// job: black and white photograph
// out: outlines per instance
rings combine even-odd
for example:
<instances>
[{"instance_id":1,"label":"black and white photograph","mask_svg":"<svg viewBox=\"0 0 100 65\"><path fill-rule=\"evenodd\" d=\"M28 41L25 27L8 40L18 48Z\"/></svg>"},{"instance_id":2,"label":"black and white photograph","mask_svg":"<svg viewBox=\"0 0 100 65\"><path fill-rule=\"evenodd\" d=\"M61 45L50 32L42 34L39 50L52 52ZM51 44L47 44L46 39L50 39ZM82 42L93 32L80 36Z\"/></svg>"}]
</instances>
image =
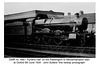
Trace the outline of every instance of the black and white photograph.
<instances>
[{"instance_id":1,"label":"black and white photograph","mask_svg":"<svg viewBox=\"0 0 100 65\"><path fill-rule=\"evenodd\" d=\"M95 2L4 2L4 58L95 58L96 56L96 17L95 6Z\"/></svg>"}]
</instances>

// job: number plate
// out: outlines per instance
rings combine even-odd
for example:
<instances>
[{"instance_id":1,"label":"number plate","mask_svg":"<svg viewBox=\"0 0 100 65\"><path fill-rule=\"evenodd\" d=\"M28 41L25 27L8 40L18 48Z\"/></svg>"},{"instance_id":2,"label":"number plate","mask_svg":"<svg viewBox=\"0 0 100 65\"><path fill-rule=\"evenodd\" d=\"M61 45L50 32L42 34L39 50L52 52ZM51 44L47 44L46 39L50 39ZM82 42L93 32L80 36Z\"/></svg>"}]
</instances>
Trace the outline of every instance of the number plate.
<instances>
[{"instance_id":1,"label":"number plate","mask_svg":"<svg viewBox=\"0 0 100 65\"><path fill-rule=\"evenodd\" d=\"M74 34L69 34L69 39L76 39L76 34L72 33Z\"/></svg>"}]
</instances>

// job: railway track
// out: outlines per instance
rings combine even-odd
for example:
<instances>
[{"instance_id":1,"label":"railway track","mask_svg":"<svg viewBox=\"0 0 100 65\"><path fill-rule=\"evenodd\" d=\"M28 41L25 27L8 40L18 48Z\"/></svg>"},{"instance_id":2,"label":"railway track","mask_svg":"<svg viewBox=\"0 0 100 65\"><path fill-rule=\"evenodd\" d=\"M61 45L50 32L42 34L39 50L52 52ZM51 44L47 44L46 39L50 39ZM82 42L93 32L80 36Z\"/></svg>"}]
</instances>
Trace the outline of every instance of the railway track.
<instances>
[{"instance_id":1,"label":"railway track","mask_svg":"<svg viewBox=\"0 0 100 65\"><path fill-rule=\"evenodd\" d=\"M16 57L16 54L19 55L23 55L21 56L17 56L18 57L23 57L23 56L26 57L90 57L94 58L95 56L95 47L81 47L67 46L62 46L48 45L34 44L24 44L23 46L23 43L19 45L18 43L15 43L9 46L6 46L5 49L5 54L6 54L13 56L14 54L9 54L7 53L11 52L15 53L15 57Z\"/></svg>"},{"instance_id":2,"label":"railway track","mask_svg":"<svg viewBox=\"0 0 100 65\"><path fill-rule=\"evenodd\" d=\"M95 57L95 55L93 54L77 53L63 52L54 51L40 50L29 49L21 48L16 48L6 47L5 50L7 51L6 54L12 57L82 57L82 58L86 57L84 58L89 57L87 58ZM7 54L7 52L8 52L8 53Z\"/></svg>"}]
</instances>

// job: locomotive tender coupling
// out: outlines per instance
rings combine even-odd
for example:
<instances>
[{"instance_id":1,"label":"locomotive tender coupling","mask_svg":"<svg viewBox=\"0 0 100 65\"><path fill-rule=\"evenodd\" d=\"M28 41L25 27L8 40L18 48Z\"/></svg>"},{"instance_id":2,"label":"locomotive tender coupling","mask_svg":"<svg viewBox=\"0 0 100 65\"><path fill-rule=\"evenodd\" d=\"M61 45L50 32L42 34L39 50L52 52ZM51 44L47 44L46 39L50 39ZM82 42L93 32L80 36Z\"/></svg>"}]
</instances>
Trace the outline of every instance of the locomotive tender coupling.
<instances>
[{"instance_id":1,"label":"locomotive tender coupling","mask_svg":"<svg viewBox=\"0 0 100 65\"><path fill-rule=\"evenodd\" d=\"M5 38L5 43L10 42L22 42L20 43L24 42L28 42L25 44L36 44L47 45L51 45L68 46L79 46L90 47L94 47L95 45L95 33L94 28L96 27L93 27L95 25L95 21L91 22L91 17L89 18L89 15L93 16L92 17L96 15L94 14L86 14L79 16L81 17L76 19L74 15L73 16L69 18L68 15L65 19L64 13L60 12L46 11L42 11L36 10L34 11L24 12L15 14L7 15L4 16L4 21L5 25L4 29L5 35L4 34ZM89 29L91 28L91 30L89 33L88 29ZM92 27L89 27L89 25L92 26ZM88 17L86 17L87 15ZM79 23L80 22L82 23Z\"/></svg>"}]
</instances>

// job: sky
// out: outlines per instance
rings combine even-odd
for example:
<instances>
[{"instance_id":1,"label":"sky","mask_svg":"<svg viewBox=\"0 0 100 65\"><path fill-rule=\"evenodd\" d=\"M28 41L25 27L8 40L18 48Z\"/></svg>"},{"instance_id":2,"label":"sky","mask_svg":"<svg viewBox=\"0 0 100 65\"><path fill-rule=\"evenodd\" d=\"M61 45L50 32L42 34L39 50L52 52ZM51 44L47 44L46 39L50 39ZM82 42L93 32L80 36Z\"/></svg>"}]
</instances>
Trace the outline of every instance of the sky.
<instances>
[{"instance_id":1,"label":"sky","mask_svg":"<svg viewBox=\"0 0 100 65\"><path fill-rule=\"evenodd\" d=\"M46 11L51 10L58 12L64 12L66 16L69 11L71 14L74 14L80 11L81 10L85 12L83 13L95 13L95 2L5 2L4 5L4 15L10 14L23 12L27 11L36 10L48 10Z\"/></svg>"}]
</instances>

